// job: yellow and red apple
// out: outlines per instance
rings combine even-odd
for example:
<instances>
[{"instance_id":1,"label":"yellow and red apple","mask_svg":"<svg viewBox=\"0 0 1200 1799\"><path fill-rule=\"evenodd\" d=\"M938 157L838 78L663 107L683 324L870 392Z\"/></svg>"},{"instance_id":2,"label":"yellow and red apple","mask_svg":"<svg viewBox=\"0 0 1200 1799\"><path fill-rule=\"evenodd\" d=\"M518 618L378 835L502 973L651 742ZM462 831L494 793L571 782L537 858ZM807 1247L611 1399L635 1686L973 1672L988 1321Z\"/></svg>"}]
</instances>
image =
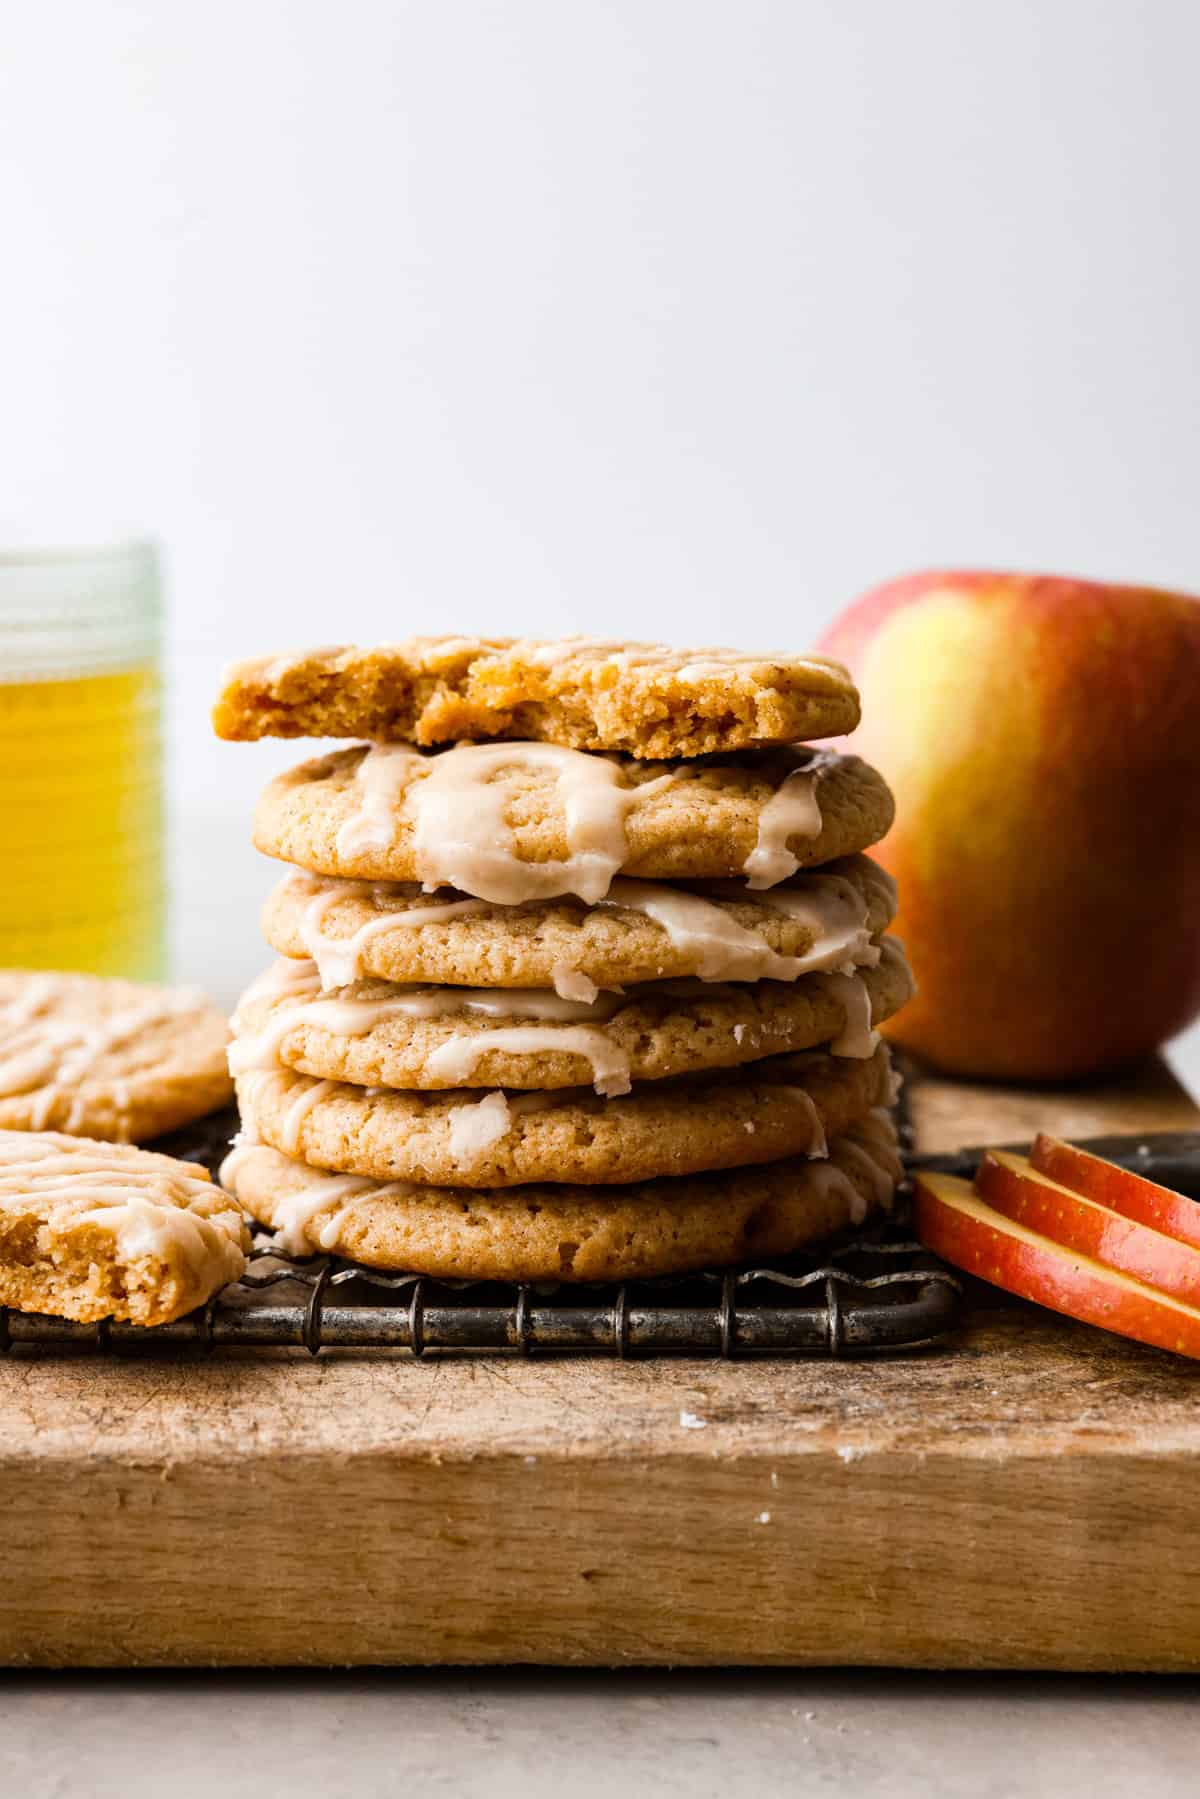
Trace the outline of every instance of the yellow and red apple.
<instances>
[{"instance_id":1,"label":"yellow and red apple","mask_svg":"<svg viewBox=\"0 0 1200 1799\"><path fill-rule=\"evenodd\" d=\"M827 632L819 649L849 665L863 694L863 722L851 746L885 773L897 796L897 823L876 853L900 884L899 934L906 940L920 990L889 1033L945 1070L969 1076L1046 1080L1079 1077L1130 1062L1156 1048L1200 1013L1200 599L1156 590L1067 579L972 572L918 574L877 588L849 607Z\"/></svg>"}]
</instances>

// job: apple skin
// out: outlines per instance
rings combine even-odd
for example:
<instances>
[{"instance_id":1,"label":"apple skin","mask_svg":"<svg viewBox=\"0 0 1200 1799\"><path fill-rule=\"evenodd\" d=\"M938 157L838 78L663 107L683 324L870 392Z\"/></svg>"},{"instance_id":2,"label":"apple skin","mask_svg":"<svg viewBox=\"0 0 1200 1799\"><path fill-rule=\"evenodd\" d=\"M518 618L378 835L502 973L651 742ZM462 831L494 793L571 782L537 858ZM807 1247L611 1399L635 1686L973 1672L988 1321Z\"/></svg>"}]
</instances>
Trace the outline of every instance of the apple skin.
<instances>
[{"instance_id":1,"label":"apple skin","mask_svg":"<svg viewBox=\"0 0 1200 1799\"><path fill-rule=\"evenodd\" d=\"M987 1204L967 1182L945 1174L923 1173L914 1178L914 1215L920 1240L949 1263L1011 1293L1075 1319L1195 1359L1200 1359L1200 1309L1157 1292L1124 1274L1060 1246L1008 1218Z\"/></svg>"},{"instance_id":2,"label":"apple skin","mask_svg":"<svg viewBox=\"0 0 1200 1799\"><path fill-rule=\"evenodd\" d=\"M899 882L900 909L895 928L907 945L920 990L888 1034L947 1072L973 1077L1051 1081L1092 1075L1143 1058L1200 1013L1200 600L1178 594L1078 580L982 572L930 572L894 581L863 596L836 620L817 647L848 665L862 692L863 722L851 747L881 770L897 795L897 822L875 854Z\"/></svg>"},{"instance_id":3,"label":"apple skin","mask_svg":"<svg viewBox=\"0 0 1200 1799\"><path fill-rule=\"evenodd\" d=\"M1200 1304L1200 1251L1133 1220L1035 1170L1026 1158L991 1150L984 1155L974 1181L976 1192L998 1211L1069 1250L1076 1251L1192 1305Z\"/></svg>"},{"instance_id":4,"label":"apple skin","mask_svg":"<svg viewBox=\"0 0 1200 1799\"><path fill-rule=\"evenodd\" d=\"M1200 1204L1196 1200L1042 1132L1035 1141L1030 1158L1033 1169L1112 1210L1190 1246L1200 1249Z\"/></svg>"}]
</instances>

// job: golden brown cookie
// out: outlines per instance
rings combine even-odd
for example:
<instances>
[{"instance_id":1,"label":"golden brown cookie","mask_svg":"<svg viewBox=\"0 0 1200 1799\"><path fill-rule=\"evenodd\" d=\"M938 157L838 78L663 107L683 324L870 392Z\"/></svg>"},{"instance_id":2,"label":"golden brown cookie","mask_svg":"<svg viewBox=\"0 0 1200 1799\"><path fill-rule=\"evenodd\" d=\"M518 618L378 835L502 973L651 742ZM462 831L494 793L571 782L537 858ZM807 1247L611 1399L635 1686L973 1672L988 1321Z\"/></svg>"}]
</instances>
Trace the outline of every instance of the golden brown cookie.
<instances>
[{"instance_id":1,"label":"golden brown cookie","mask_svg":"<svg viewBox=\"0 0 1200 1799\"><path fill-rule=\"evenodd\" d=\"M324 987L340 987L359 979L497 987L553 987L566 997L589 997L589 989L692 976L709 980L795 979L802 973L854 962L892 920L896 901L892 877L866 857L856 857L794 877L760 895L738 882L683 886L616 878L605 901L591 907L567 896L505 907L445 889L428 895L414 884L354 882L293 871L268 897L262 920L267 941L283 956L315 959Z\"/></svg>"},{"instance_id":2,"label":"golden brown cookie","mask_svg":"<svg viewBox=\"0 0 1200 1799\"><path fill-rule=\"evenodd\" d=\"M866 1057L876 1048L872 1028L899 1009L913 991L910 972L897 940L884 938L877 967L863 966L853 974L809 974L792 983L769 981L738 985L691 981L651 983L622 994L603 993L592 1003L565 1000L543 990L394 986L369 980L323 996L313 966L296 960L277 963L244 995L236 1015L229 1063L235 1072L283 1066L324 1079L368 1087L426 1090L491 1087L546 1090L592 1084L600 1094L625 1094L633 1082L733 1066L828 1043L836 1054Z\"/></svg>"},{"instance_id":3,"label":"golden brown cookie","mask_svg":"<svg viewBox=\"0 0 1200 1799\"><path fill-rule=\"evenodd\" d=\"M854 729L860 717L857 693L845 668L820 656L756 655L724 649L672 649L661 645L578 638L551 641L423 636L376 648L332 646L238 663L228 671L212 717L218 736L243 741L265 737L350 737L428 745L467 739L530 739L582 750L611 750L649 758L690 756L842 735Z\"/></svg>"},{"instance_id":4,"label":"golden brown cookie","mask_svg":"<svg viewBox=\"0 0 1200 1799\"><path fill-rule=\"evenodd\" d=\"M886 833L894 816L891 794L881 776L857 757L787 749L733 760L667 764L624 760L534 743L463 745L424 754L404 746L358 746L306 762L269 782L255 812L254 842L261 851L322 875L370 880L417 881L509 905L571 893L591 903L603 898L617 873L657 880L746 879L755 890L769 888L806 867L864 850Z\"/></svg>"},{"instance_id":5,"label":"golden brown cookie","mask_svg":"<svg viewBox=\"0 0 1200 1799\"><path fill-rule=\"evenodd\" d=\"M613 1281L684 1272L776 1257L864 1218L873 1207L890 1207L901 1172L893 1123L886 1113L869 1114L831 1142L827 1161L787 1160L749 1168L613 1187L542 1185L482 1192L323 1173L265 1146L241 1146L224 1163L220 1177L251 1214L277 1233L277 1242L287 1253L330 1252L376 1268L467 1279Z\"/></svg>"},{"instance_id":6,"label":"golden brown cookie","mask_svg":"<svg viewBox=\"0 0 1200 1799\"><path fill-rule=\"evenodd\" d=\"M825 1153L827 1140L871 1108L891 1102L892 1082L887 1050L881 1045L873 1056L860 1061L814 1053L769 1058L735 1071L649 1083L620 1098L604 1098L585 1088L545 1093L463 1092L432 1094L361 1088L279 1070L247 1072L238 1082L238 1100L246 1131L262 1142L323 1169L439 1185L487 1188L551 1181L611 1185Z\"/></svg>"},{"instance_id":7,"label":"golden brown cookie","mask_svg":"<svg viewBox=\"0 0 1200 1799\"><path fill-rule=\"evenodd\" d=\"M225 1056L229 1032L224 1016L199 992L77 974L0 971L0 1129L27 1130L59 1129L71 1134L123 1142L146 1140L187 1123L226 1103L232 1092Z\"/></svg>"},{"instance_id":8,"label":"golden brown cookie","mask_svg":"<svg viewBox=\"0 0 1200 1799\"><path fill-rule=\"evenodd\" d=\"M220 1287L242 1276L249 1239L243 1213L199 1166L128 1147L53 1133L0 1130L0 1305L82 1321L113 1317L148 1326L167 1322L205 1302Z\"/></svg>"}]
</instances>

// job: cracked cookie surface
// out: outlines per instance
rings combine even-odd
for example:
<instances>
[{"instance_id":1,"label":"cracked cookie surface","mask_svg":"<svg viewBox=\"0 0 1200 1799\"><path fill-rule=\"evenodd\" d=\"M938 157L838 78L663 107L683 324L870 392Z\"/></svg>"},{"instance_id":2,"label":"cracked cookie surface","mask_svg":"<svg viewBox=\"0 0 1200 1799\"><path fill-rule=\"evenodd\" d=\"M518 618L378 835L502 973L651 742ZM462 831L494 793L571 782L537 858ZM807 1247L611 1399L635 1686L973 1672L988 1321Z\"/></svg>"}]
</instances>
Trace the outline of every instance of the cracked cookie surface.
<instances>
[{"instance_id":1,"label":"cracked cookie surface","mask_svg":"<svg viewBox=\"0 0 1200 1799\"><path fill-rule=\"evenodd\" d=\"M579 638L550 641L426 636L380 647L330 646L239 662L227 671L212 717L218 736L243 741L268 737L351 737L429 745L453 741L507 738L532 739L583 750L613 750L648 758L688 756L842 735L854 729L859 719L858 695L845 667L816 655L752 654L726 649L675 649L662 645Z\"/></svg>"}]
</instances>

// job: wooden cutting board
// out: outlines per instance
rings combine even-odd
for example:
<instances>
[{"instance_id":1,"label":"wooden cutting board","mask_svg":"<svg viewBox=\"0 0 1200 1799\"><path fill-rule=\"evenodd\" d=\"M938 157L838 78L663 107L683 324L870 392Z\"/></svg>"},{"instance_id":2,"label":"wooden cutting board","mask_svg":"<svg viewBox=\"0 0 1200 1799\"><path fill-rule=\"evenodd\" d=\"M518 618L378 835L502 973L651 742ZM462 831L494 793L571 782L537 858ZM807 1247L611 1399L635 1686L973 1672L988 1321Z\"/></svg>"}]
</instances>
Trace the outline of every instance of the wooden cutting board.
<instances>
[{"instance_id":1,"label":"wooden cutting board","mask_svg":"<svg viewBox=\"0 0 1200 1799\"><path fill-rule=\"evenodd\" d=\"M919 1667L1197 1670L1200 1661L1200 1366L1001 1300L978 1288L959 1341L947 1350L865 1362L551 1359L261 1355L194 1360L39 1359L19 1351L0 1362L0 1507L7 1553L0 1591L0 1662L43 1665L400 1663L887 1664ZM1159 1065L1108 1088L1052 1094L918 1082L912 1100L920 1148L1023 1138L1039 1125L1072 1134L1194 1127L1200 1115Z\"/></svg>"}]
</instances>

